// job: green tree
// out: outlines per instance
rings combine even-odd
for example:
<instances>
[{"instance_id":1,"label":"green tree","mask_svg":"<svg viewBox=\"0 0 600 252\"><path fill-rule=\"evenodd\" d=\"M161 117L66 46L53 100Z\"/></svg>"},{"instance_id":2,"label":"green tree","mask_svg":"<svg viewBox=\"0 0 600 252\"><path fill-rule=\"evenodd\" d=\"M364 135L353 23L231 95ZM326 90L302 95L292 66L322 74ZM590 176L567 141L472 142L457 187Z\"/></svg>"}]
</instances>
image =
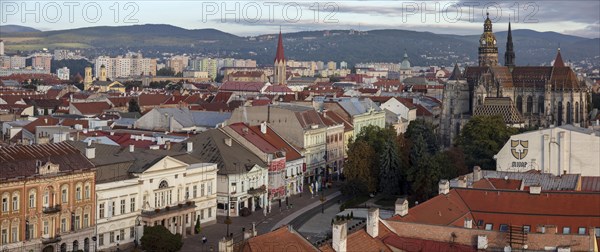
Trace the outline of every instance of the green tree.
<instances>
[{"instance_id":1,"label":"green tree","mask_svg":"<svg viewBox=\"0 0 600 252\"><path fill-rule=\"evenodd\" d=\"M196 234L199 234L201 231L201 226L199 217L198 215L195 226L195 230Z\"/></svg>"},{"instance_id":2,"label":"green tree","mask_svg":"<svg viewBox=\"0 0 600 252\"><path fill-rule=\"evenodd\" d=\"M179 251L183 245L182 238L181 234L173 234L163 226L159 225L154 226L148 226L144 227L143 235L140 240L141 241L142 249L148 251L163 251L172 252Z\"/></svg>"},{"instance_id":3,"label":"green tree","mask_svg":"<svg viewBox=\"0 0 600 252\"><path fill-rule=\"evenodd\" d=\"M410 153L410 162L411 166L407 172L407 180L410 181L411 195L414 199L422 202L434 195L440 176L440 167L431 154L427 151L427 144L422 135L418 135L413 143Z\"/></svg>"},{"instance_id":4,"label":"green tree","mask_svg":"<svg viewBox=\"0 0 600 252\"><path fill-rule=\"evenodd\" d=\"M441 167L440 179L451 179L459 176L468 173L468 168L465 162L465 155L462 149L458 147L451 147L443 152L436 154L436 163Z\"/></svg>"},{"instance_id":5,"label":"green tree","mask_svg":"<svg viewBox=\"0 0 600 252\"><path fill-rule=\"evenodd\" d=\"M128 111L131 112L141 112L141 110L137 101L137 100L132 98L132 99L129 100L128 105Z\"/></svg>"},{"instance_id":6,"label":"green tree","mask_svg":"<svg viewBox=\"0 0 600 252\"><path fill-rule=\"evenodd\" d=\"M397 143L394 138L389 138L384 142L383 150L380 155L380 163L381 165L379 171L379 190L385 194L390 195L396 195L400 193L401 183L401 175L400 171L401 167L400 156L397 146Z\"/></svg>"},{"instance_id":7,"label":"green tree","mask_svg":"<svg viewBox=\"0 0 600 252\"><path fill-rule=\"evenodd\" d=\"M463 128L460 133L456 142L459 147L462 148L466 157L466 163L467 167L471 167L478 165L485 169L496 169L496 163L492 156L497 154L501 147L509 140L510 136L516 133L516 129L506 126L502 116L498 115L499 116L476 116L470 119L468 123Z\"/></svg>"},{"instance_id":8,"label":"green tree","mask_svg":"<svg viewBox=\"0 0 600 252\"><path fill-rule=\"evenodd\" d=\"M358 184L357 187L365 186L369 192L375 192L377 189L376 173L373 173L373 164L376 159L376 154L372 147L366 142L362 140L355 141L357 142L352 142L349 146L348 155L348 159L345 165L345 175L348 179L348 183L352 182Z\"/></svg>"},{"instance_id":9,"label":"green tree","mask_svg":"<svg viewBox=\"0 0 600 252\"><path fill-rule=\"evenodd\" d=\"M439 146L437 140L437 136L434 132L432 125L421 119L420 119L410 122L404 137L409 138L412 143L421 135L424 139L426 144L426 148L429 154L433 155L439 151Z\"/></svg>"},{"instance_id":10,"label":"green tree","mask_svg":"<svg viewBox=\"0 0 600 252\"><path fill-rule=\"evenodd\" d=\"M166 68L162 68L158 70L157 69L156 75L159 76L175 76L176 73L175 73L173 69L169 67L164 67Z\"/></svg>"}]
</instances>

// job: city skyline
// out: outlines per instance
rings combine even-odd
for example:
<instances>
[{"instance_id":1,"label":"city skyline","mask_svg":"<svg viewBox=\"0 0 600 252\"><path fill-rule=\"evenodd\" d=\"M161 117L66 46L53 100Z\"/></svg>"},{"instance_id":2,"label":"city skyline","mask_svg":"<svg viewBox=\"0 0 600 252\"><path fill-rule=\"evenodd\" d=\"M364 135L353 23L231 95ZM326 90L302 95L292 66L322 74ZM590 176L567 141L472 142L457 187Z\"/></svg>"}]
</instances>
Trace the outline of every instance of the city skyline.
<instances>
[{"instance_id":1,"label":"city skyline","mask_svg":"<svg viewBox=\"0 0 600 252\"><path fill-rule=\"evenodd\" d=\"M442 34L475 35L481 31L481 24L488 11L495 26L493 31L506 31L509 20L513 23L513 29L529 29L542 32L550 31L589 38L600 38L600 2L583 0L566 2L550 1L536 1L530 2L512 1L484 2L458 1L431 2L425 1L358 1L315 3L306 1L296 2L254 2L250 1L222 2L178 1L166 6L156 1L112 2L102 1L74 4L67 2L43 2L17 1L3 2L0 15L0 25L22 25L46 31L98 26L119 26L143 24L167 24L189 29L199 29L212 28L240 36L249 36L276 33L280 28L284 33L301 31L322 30L349 29L362 30L393 29L424 31ZM157 17L156 13L166 13Z\"/></svg>"}]
</instances>

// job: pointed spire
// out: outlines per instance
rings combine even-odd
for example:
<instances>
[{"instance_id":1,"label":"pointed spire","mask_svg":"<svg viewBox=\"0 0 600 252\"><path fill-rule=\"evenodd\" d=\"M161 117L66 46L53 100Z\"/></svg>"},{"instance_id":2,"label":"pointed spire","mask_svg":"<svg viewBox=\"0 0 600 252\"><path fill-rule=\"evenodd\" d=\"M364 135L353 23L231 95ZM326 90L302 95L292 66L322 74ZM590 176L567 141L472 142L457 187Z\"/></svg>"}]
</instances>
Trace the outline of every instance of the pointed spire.
<instances>
[{"instance_id":1,"label":"pointed spire","mask_svg":"<svg viewBox=\"0 0 600 252\"><path fill-rule=\"evenodd\" d=\"M565 67L565 65L560 52L560 46L557 51L557 54L554 62L553 67Z\"/></svg>"},{"instance_id":2,"label":"pointed spire","mask_svg":"<svg viewBox=\"0 0 600 252\"><path fill-rule=\"evenodd\" d=\"M459 67L457 63L455 63L454 68L451 74L451 75L448 80L461 80L462 78L462 74Z\"/></svg>"},{"instance_id":3,"label":"pointed spire","mask_svg":"<svg viewBox=\"0 0 600 252\"><path fill-rule=\"evenodd\" d=\"M281 26L280 28L279 37L278 42L276 54L276 56L274 60L276 62L281 62L285 61L284 51L282 39Z\"/></svg>"},{"instance_id":4,"label":"pointed spire","mask_svg":"<svg viewBox=\"0 0 600 252\"><path fill-rule=\"evenodd\" d=\"M511 23L509 22L508 32L507 39L505 57L505 66L510 67L512 67L511 68L515 66L515 53L513 48L512 33L511 27Z\"/></svg>"}]
</instances>

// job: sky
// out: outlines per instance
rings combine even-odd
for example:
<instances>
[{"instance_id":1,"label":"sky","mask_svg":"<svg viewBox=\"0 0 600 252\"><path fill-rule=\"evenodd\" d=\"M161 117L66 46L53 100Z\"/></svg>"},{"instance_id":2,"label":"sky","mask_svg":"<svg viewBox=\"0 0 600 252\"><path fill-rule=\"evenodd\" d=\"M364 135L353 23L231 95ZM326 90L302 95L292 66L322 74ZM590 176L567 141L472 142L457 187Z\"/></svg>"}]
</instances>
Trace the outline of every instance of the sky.
<instances>
[{"instance_id":1,"label":"sky","mask_svg":"<svg viewBox=\"0 0 600 252\"><path fill-rule=\"evenodd\" d=\"M155 0L129 1L102 0L98 1L21 1L1 0L0 5L0 25L10 24L27 26L46 31L96 26L117 26L141 24L167 24L189 29L213 28L240 36L248 36L275 33L280 29L285 32L344 29L366 30L383 29L399 29L463 35L480 34L482 30L482 24L487 12L494 23L494 31L505 31L510 19L513 29L529 29L539 31L550 31L590 38L600 38L600 0L564 1L526 1L521 0L503 1L367 1L198 1L194 0L174 1Z\"/></svg>"}]
</instances>

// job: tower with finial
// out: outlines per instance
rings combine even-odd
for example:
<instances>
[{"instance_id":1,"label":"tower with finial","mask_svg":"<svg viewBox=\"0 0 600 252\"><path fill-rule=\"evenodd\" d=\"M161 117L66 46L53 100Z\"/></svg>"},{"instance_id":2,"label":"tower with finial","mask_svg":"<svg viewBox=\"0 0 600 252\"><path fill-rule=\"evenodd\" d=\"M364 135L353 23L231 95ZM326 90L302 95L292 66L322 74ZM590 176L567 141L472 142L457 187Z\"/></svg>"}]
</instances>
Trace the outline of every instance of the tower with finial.
<instances>
[{"instance_id":1,"label":"tower with finial","mask_svg":"<svg viewBox=\"0 0 600 252\"><path fill-rule=\"evenodd\" d=\"M515 54L513 46L512 35L511 27L511 23L509 22L508 32L506 45L505 60L505 66L509 67L511 73L515 66Z\"/></svg>"},{"instance_id":2,"label":"tower with finial","mask_svg":"<svg viewBox=\"0 0 600 252\"><path fill-rule=\"evenodd\" d=\"M284 51L282 38L281 27L280 29L278 41L276 53L276 56L274 60L274 67L273 84L276 85L286 85L287 76L286 73L286 60L284 55Z\"/></svg>"},{"instance_id":3,"label":"tower with finial","mask_svg":"<svg viewBox=\"0 0 600 252\"><path fill-rule=\"evenodd\" d=\"M99 82L100 81L107 81L107 72L106 67L105 65L101 65L100 70Z\"/></svg>"},{"instance_id":4,"label":"tower with finial","mask_svg":"<svg viewBox=\"0 0 600 252\"><path fill-rule=\"evenodd\" d=\"M478 55L479 55L479 66L496 66L498 63L498 53L497 42L494 35L492 31L492 23L489 17L489 13L486 14L487 17L484 23L484 31L480 38L479 44L480 43Z\"/></svg>"},{"instance_id":5,"label":"tower with finial","mask_svg":"<svg viewBox=\"0 0 600 252\"><path fill-rule=\"evenodd\" d=\"M87 66L86 68L85 66L84 76L84 80L83 82L84 86L84 90L89 90L90 86L91 87L93 80L92 74L92 70L91 66Z\"/></svg>"}]
</instances>

